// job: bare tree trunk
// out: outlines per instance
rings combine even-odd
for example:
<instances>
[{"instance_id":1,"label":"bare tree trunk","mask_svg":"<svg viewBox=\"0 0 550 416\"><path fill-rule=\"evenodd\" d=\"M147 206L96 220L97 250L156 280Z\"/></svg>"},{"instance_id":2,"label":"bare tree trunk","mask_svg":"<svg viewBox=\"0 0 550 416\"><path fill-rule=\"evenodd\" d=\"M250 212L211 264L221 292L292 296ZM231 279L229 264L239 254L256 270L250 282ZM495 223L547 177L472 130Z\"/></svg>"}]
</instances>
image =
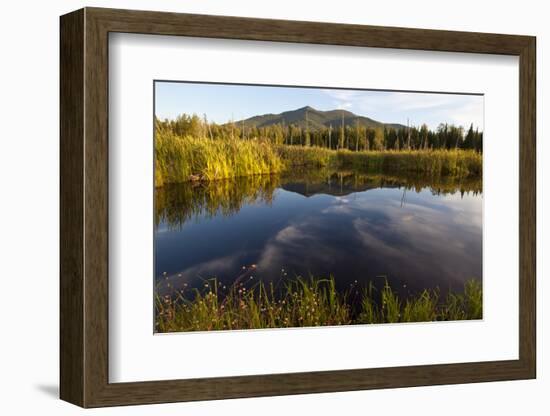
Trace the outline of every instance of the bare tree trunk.
<instances>
[{"instance_id":1,"label":"bare tree trunk","mask_svg":"<svg viewBox=\"0 0 550 416\"><path fill-rule=\"evenodd\" d=\"M308 115L308 111L306 108L306 146L308 146L308 148L311 144L310 141L311 141L309 133L309 124Z\"/></svg>"},{"instance_id":2,"label":"bare tree trunk","mask_svg":"<svg viewBox=\"0 0 550 416\"><path fill-rule=\"evenodd\" d=\"M408 136L407 141L407 150L411 150L410 143L410 132L409 119L407 119L407 132Z\"/></svg>"},{"instance_id":3,"label":"bare tree trunk","mask_svg":"<svg viewBox=\"0 0 550 416\"><path fill-rule=\"evenodd\" d=\"M345 147L345 131L344 114L344 110L342 110L342 147Z\"/></svg>"},{"instance_id":4,"label":"bare tree trunk","mask_svg":"<svg viewBox=\"0 0 550 416\"><path fill-rule=\"evenodd\" d=\"M211 140L213 140L213 138L210 125L208 122L206 114L203 114L204 118L204 122L207 127L209 134Z\"/></svg>"},{"instance_id":5,"label":"bare tree trunk","mask_svg":"<svg viewBox=\"0 0 550 416\"><path fill-rule=\"evenodd\" d=\"M356 122L356 152L359 150L358 143L359 145L359 127L357 119Z\"/></svg>"}]
</instances>

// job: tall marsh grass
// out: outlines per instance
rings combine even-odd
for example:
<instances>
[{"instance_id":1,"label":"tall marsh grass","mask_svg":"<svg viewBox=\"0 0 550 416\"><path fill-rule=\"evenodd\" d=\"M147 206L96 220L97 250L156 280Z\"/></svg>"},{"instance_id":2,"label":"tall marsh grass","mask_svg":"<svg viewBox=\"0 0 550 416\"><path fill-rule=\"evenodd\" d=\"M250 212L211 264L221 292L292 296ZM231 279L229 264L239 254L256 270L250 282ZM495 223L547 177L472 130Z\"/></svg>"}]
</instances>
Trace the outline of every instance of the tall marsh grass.
<instances>
[{"instance_id":1,"label":"tall marsh grass","mask_svg":"<svg viewBox=\"0 0 550 416\"><path fill-rule=\"evenodd\" d=\"M462 177L471 176L481 176L482 172L482 155L472 150L464 150L456 149L454 150L420 150L351 152L347 150L339 152L338 156L342 166L364 169L371 171L402 172L442 175L450 175Z\"/></svg>"},{"instance_id":2,"label":"tall marsh grass","mask_svg":"<svg viewBox=\"0 0 550 416\"><path fill-rule=\"evenodd\" d=\"M266 174L280 172L285 166L269 142L257 140L211 140L207 138L183 137L176 136L168 132L157 131L155 139L155 186L159 187L169 183L179 183L191 180L205 180L209 181L237 177L259 174Z\"/></svg>"},{"instance_id":3,"label":"tall marsh grass","mask_svg":"<svg viewBox=\"0 0 550 416\"><path fill-rule=\"evenodd\" d=\"M300 146L280 145L275 147L278 154L283 161L287 170L296 167L309 167L313 168L320 167L338 167L340 164L338 151L320 147L306 147Z\"/></svg>"},{"instance_id":4,"label":"tall marsh grass","mask_svg":"<svg viewBox=\"0 0 550 416\"><path fill-rule=\"evenodd\" d=\"M277 146L277 151L287 168L299 166L312 167L323 167L327 166L351 168L374 172L404 172L437 175L451 175L464 177L469 176L482 176L482 154L471 150L441 150L365 151L333 150L317 147L283 146Z\"/></svg>"},{"instance_id":5,"label":"tall marsh grass","mask_svg":"<svg viewBox=\"0 0 550 416\"><path fill-rule=\"evenodd\" d=\"M206 280L203 288L156 296L156 332L204 331L219 330L328 326L355 324L468 320L482 318L482 287L480 282L473 280L466 281L463 293L448 293L443 299L437 289L423 291L416 295L402 298L387 283L378 291L371 285L365 288L355 288L351 291L337 292L334 278L324 279L296 279L286 281L282 289L260 281L248 286L241 282L226 289L215 279Z\"/></svg>"},{"instance_id":6,"label":"tall marsh grass","mask_svg":"<svg viewBox=\"0 0 550 416\"><path fill-rule=\"evenodd\" d=\"M155 186L160 187L166 184L179 183L196 180L208 181L254 175L277 173L291 170L298 167L313 168L326 167L359 169L372 172L414 173L428 175L482 176L482 155L472 150L439 150L367 151L333 150L325 148L282 145L275 145L267 140L259 139L246 140L234 138L212 140L206 137L178 136L169 131L158 129L155 138Z\"/></svg>"}]
</instances>

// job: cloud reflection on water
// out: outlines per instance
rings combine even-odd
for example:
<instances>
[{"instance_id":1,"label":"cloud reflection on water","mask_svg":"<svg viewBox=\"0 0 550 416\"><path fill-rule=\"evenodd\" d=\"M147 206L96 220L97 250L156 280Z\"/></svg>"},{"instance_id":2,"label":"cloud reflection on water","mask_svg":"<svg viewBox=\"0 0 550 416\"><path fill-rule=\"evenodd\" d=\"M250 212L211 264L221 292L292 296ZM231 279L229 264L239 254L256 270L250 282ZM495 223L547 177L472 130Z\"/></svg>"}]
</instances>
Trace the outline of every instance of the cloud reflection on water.
<instances>
[{"instance_id":1,"label":"cloud reflection on water","mask_svg":"<svg viewBox=\"0 0 550 416\"><path fill-rule=\"evenodd\" d=\"M286 190L283 183L268 202L256 199L247 201L229 217L212 213L175 229L167 226L161 221L156 235L157 271L164 270L177 281L191 283L199 278L218 277L221 281L232 282L249 264L257 264L254 274L265 280L279 279L283 274L322 277L334 276L340 288L346 287L355 280L363 282L385 275L392 284L412 290L438 286L443 290L461 288L464 281L471 278L481 278L482 262L482 195L472 192L439 194L428 188L420 188L415 191L397 186L370 187L343 195L317 194L312 196ZM298 189L293 182L292 189Z\"/></svg>"}]
</instances>

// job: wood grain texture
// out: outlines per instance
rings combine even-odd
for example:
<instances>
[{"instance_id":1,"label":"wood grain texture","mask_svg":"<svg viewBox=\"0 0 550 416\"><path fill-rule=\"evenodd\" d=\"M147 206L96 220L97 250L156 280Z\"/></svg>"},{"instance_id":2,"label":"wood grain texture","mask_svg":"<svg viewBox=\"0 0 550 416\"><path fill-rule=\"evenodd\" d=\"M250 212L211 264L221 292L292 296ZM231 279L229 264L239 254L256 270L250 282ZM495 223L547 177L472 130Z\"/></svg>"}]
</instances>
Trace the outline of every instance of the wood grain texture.
<instances>
[{"instance_id":1,"label":"wood grain texture","mask_svg":"<svg viewBox=\"0 0 550 416\"><path fill-rule=\"evenodd\" d=\"M87 8L86 11L102 24L105 29L112 32L136 33L215 38L338 45L350 46L410 49L517 55L528 44L530 37L525 36L434 30L327 23L220 16L184 14L161 12L119 10L114 9Z\"/></svg>"},{"instance_id":2,"label":"wood grain texture","mask_svg":"<svg viewBox=\"0 0 550 416\"><path fill-rule=\"evenodd\" d=\"M520 101L519 105L520 125L519 138L520 170L519 193L520 198L519 215L519 233L520 239L519 252L519 311L520 359L528 369L532 378L536 378L536 42L535 38L531 38L520 54Z\"/></svg>"},{"instance_id":3,"label":"wood grain texture","mask_svg":"<svg viewBox=\"0 0 550 416\"><path fill-rule=\"evenodd\" d=\"M534 378L536 373L535 294L535 125L536 100L535 93L535 38L523 36L380 27L137 11L89 8L61 17L61 397L69 402L88 407L326 392ZM108 383L108 62L108 32L118 32L284 42L288 42L513 55L520 56L520 268L519 272L520 304L520 340L518 360L353 370L128 383Z\"/></svg>"},{"instance_id":4,"label":"wood grain texture","mask_svg":"<svg viewBox=\"0 0 550 416\"><path fill-rule=\"evenodd\" d=\"M85 233L84 280L85 299L84 310L85 314L84 331L86 335L84 354L86 369L84 381L85 407L97 401L108 379L108 163L108 32L102 29L101 23L85 10L85 42L86 48L84 54L86 65L84 69L85 89L85 108L84 151L85 165L84 182L86 190L84 200L85 219L84 224Z\"/></svg>"},{"instance_id":5,"label":"wood grain texture","mask_svg":"<svg viewBox=\"0 0 550 416\"><path fill-rule=\"evenodd\" d=\"M83 149L84 115L83 111L84 101L84 80L83 76L84 62L84 12L80 10L63 18L60 23L60 206L60 398L79 405L84 405L83 378L85 371L83 359L84 337L84 322L83 307L84 301L83 278L84 233L83 222L84 213L83 209L84 187L83 179L84 165Z\"/></svg>"}]
</instances>

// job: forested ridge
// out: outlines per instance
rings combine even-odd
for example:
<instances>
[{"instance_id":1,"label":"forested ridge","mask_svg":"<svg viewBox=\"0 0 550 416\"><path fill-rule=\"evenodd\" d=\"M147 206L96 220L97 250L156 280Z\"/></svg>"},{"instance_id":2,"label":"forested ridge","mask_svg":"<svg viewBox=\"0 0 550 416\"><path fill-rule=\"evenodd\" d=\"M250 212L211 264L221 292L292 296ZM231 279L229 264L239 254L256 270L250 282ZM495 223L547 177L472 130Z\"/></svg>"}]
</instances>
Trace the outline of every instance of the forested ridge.
<instances>
[{"instance_id":1,"label":"forested ridge","mask_svg":"<svg viewBox=\"0 0 550 416\"><path fill-rule=\"evenodd\" d=\"M167 119L163 120L156 119L157 127L162 130L169 131L178 136L204 137L215 139L237 138L246 140L257 139L268 139L272 144L283 145L314 146L337 150L346 149L353 151L414 150L440 149L444 150L459 149L467 149L482 153L483 145L483 132L471 125L466 127L442 122L434 131L425 124L405 126L397 123L384 123L343 110L320 111L308 106L295 110L281 113L256 116L246 119L219 124L209 121L206 115L182 114L172 120Z\"/></svg>"}]
</instances>

